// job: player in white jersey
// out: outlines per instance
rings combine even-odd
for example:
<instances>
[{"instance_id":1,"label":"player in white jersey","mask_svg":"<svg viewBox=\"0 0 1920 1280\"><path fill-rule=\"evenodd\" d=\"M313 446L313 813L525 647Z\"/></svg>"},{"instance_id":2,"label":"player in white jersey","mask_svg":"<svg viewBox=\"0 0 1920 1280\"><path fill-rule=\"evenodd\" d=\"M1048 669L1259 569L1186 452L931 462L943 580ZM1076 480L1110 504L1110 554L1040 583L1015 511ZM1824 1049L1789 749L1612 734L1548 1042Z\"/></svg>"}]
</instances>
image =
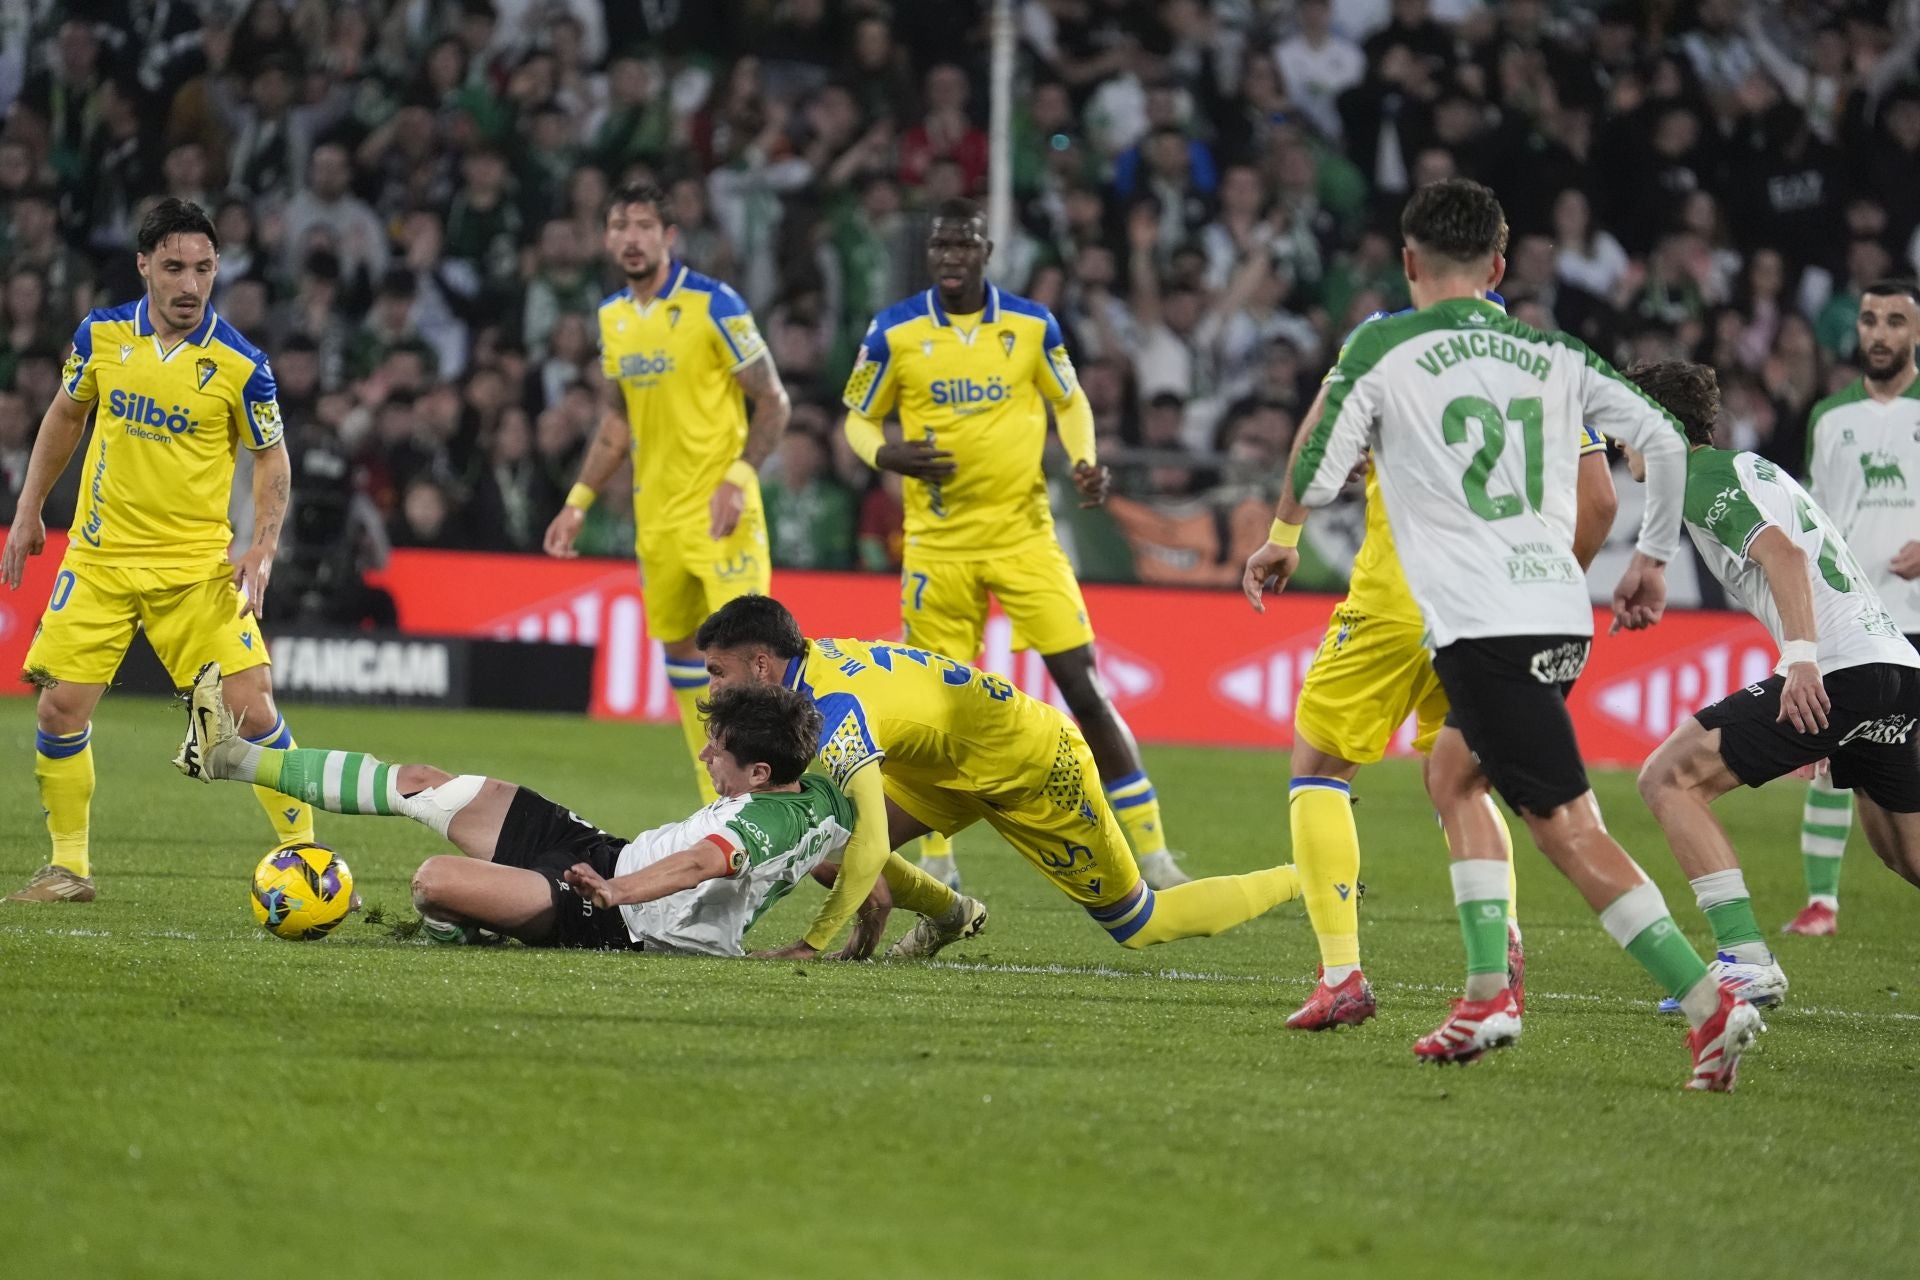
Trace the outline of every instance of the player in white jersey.
<instances>
[{"instance_id":1,"label":"player in white jersey","mask_svg":"<svg viewBox=\"0 0 1920 1280\"><path fill-rule=\"evenodd\" d=\"M1864 289L1857 316L1858 347L1865 375L1813 407L1807 428L1807 474L1810 493L1833 520L1899 629L1920 650L1920 382L1913 352L1920 337L1920 296L1912 282L1883 280ZM1783 931L1811 937L1836 932L1840 867L1853 816L1852 794L1817 774L1804 803L1801 846L1809 902Z\"/></svg>"},{"instance_id":2,"label":"player in white jersey","mask_svg":"<svg viewBox=\"0 0 1920 1280\"><path fill-rule=\"evenodd\" d=\"M778 687L717 692L706 705L709 741L701 756L720 798L685 819L622 841L527 787L477 775L455 775L428 765L388 765L366 754L316 749L273 750L240 739L221 700L219 668L208 663L190 695L189 732L176 765L199 781L234 780L268 786L332 812L403 815L424 824L459 848L463 856L431 856L415 873L411 888L426 934L441 942L476 941L484 932L517 938L531 945L727 956L743 955L742 937L761 914L823 863L839 858L854 822L851 803L826 777L804 773L817 748L822 718L808 698ZM883 928L888 903L880 889L862 911L862 928Z\"/></svg>"},{"instance_id":3,"label":"player in white jersey","mask_svg":"<svg viewBox=\"0 0 1920 1280\"><path fill-rule=\"evenodd\" d=\"M1776 674L1703 709L1677 728L1644 764L1638 783L1713 927L1718 952L1713 969L1722 986L1757 1004L1776 1004L1787 992L1787 979L1762 939L1734 848L1708 806L1740 785L1756 787L1818 760L1829 759L1835 786L1859 792L1863 827L1876 854L1902 877L1920 887L1920 656L1903 636L1837 526L1792 477L1752 453L1714 449L1710 439L1720 411L1717 382L1712 369L1684 361L1638 366L1627 375L1683 422L1690 444L1685 526L1706 564L1734 598L1764 624L1782 653Z\"/></svg>"},{"instance_id":4,"label":"player in white jersey","mask_svg":"<svg viewBox=\"0 0 1920 1280\"><path fill-rule=\"evenodd\" d=\"M1607 832L1588 782L1564 698L1591 648L1592 612L1572 547L1581 425L1636 445L1649 461L1648 496L1636 554L1613 596L1617 625L1650 626L1665 607L1664 565L1678 548L1687 446L1678 424L1573 337L1540 332L1507 316L1484 298L1504 274L1507 224L1497 198L1481 184L1452 178L1418 189L1402 214L1403 262L1415 311L1361 327L1330 377L1324 412L1291 472L1295 497L1309 508L1329 503L1370 450L1400 559L1435 648L1434 665L1467 748L1448 768L1471 771L1474 763L1525 822L1536 845L1574 882L1612 936L1681 1002L1691 1026L1692 1090L1730 1090L1740 1056L1763 1028L1752 1005L1721 990L1673 922L1657 888ZM1423 1061L1468 1061L1518 1038L1521 1020L1504 972L1476 972L1470 961L1468 990L1442 1025L1414 1046ZM1508 866L1504 850L1474 849L1451 866L1468 956L1505 949Z\"/></svg>"}]
</instances>

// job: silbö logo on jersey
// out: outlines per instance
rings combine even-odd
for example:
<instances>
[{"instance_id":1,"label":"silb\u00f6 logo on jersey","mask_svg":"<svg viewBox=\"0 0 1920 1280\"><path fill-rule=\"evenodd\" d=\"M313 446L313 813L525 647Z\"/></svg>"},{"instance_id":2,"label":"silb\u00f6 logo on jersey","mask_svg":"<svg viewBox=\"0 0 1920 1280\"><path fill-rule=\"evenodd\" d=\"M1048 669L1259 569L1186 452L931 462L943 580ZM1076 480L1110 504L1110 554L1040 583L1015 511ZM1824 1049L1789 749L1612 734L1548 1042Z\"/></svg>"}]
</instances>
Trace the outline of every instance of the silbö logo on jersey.
<instances>
[{"instance_id":1,"label":"silb\u00f6 logo on jersey","mask_svg":"<svg viewBox=\"0 0 1920 1280\"><path fill-rule=\"evenodd\" d=\"M167 408L149 396L114 390L108 398L108 412L128 423L126 433L134 437L171 443L172 436L196 432L199 421L189 416L185 408L177 404ZM144 426L156 429L152 431L140 429ZM159 429L164 429L168 434L159 434Z\"/></svg>"},{"instance_id":2,"label":"silb\u00f6 logo on jersey","mask_svg":"<svg viewBox=\"0 0 1920 1280\"><path fill-rule=\"evenodd\" d=\"M935 380L930 384L931 402L938 407L983 408L1005 402L1012 395L1003 378L994 375L983 382L972 378L960 377Z\"/></svg>"}]
</instances>

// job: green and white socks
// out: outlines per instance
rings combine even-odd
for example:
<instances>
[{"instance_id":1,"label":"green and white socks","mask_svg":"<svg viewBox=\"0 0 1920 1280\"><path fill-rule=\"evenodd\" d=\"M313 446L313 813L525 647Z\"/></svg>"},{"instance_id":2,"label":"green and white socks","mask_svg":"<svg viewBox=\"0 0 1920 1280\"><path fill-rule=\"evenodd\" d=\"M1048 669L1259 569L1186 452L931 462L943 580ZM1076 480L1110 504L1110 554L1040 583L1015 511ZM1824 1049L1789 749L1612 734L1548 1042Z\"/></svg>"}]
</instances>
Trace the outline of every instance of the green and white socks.
<instances>
[{"instance_id":1,"label":"green and white socks","mask_svg":"<svg viewBox=\"0 0 1920 1280\"><path fill-rule=\"evenodd\" d=\"M1675 924L1656 885L1645 880L1621 896L1600 913L1601 925L1679 1004L1692 1026L1699 1027L1718 1010L1720 993L1705 964Z\"/></svg>"},{"instance_id":2,"label":"green and white socks","mask_svg":"<svg viewBox=\"0 0 1920 1280\"><path fill-rule=\"evenodd\" d=\"M1712 927L1717 950L1744 964L1769 964L1774 960L1758 925L1741 869L1733 868L1701 876L1690 881L1697 903Z\"/></svg>"},{"instance_id":3,"label":"green and white socks","mask_svg":"<svg viewBox=\"0 0 1920 1280\"><path fill-rule=\"evenodd\" d=\"M1804 801L1801 843L1804 875L1810 902L1824 905L1837 912L1841 863L1853 819L1853 797L1850 791L1835 789L1823 773L1810 784Z\"/></svg>"},{"instance_id":4,"label":"green and white socks","mask_svg":"<svg viewBox=\"0 0 1920 1280\"><path fill-rule=\"evenodd\" d=\"M223 774L236 781L250 782L298 799L333 813L411 816L398 789L398 768L363 753L310 748L274 749L249 744L245 753L235 753Z\"/></svg>"},{"instance_id":5,"label":"green and white socks","mask_svg":"<svg viewBox=\"0 0 1920 1280\"><path fill-rule=\"evenodd\" d=\"M1508 916L1510 864L1504 860L1469 859L1450 862L1450 870L1467 958L1467 979L1464 994L1467 1000L1480 1001L1492 999L1508 984Z\"/></svg>"}]
</instances>

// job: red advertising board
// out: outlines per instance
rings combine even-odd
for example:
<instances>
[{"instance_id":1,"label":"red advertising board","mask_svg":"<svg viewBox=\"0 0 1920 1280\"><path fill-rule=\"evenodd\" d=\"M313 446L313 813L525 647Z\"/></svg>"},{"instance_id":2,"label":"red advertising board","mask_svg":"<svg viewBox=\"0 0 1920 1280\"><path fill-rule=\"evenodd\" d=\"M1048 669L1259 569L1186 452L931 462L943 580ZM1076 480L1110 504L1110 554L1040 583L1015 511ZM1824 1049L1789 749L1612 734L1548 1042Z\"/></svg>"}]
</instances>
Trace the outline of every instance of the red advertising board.
<instances>
[{"instance_id":1,"label":"red advertising board","mask_svg":"<svg viewBox=\"0 0 1920 1280\"><path fill-rule=\"evenodd\" d=\"M1232 592L1096 585L1085 592L1100 639L1100 664L1107 687L1138 735L1147 741L1277 747L1291 743L1293 701L1324 629L1332 597L1284 595L1257 616ZM578 642L597 648L593 713L608 718L671 720L675 715L658 647L646 633L638 575L632 563L603 560L554 561L545 557L397 550L381 580L397 599L402 628L417 633ZM1650 632L1606 637L1606 618L1596 610L1596 641L1591 661L1572 699L1582 747L1593 762L1637 764L1690 712L1770 673L1776 652L1764 629L1743 614L1675 611ZM898 581L874 575L784 572L776 576L775 593L792 608L809 634L890 637L899 632ZM0 592L0 662L16 670L52 584L62 543L55 537L46 554L31 561L27 581L17 593ZM1010 625L995 616L981 665L1056 703L1059 697L1036 654L1010 651ZM1403 730L1395 750L1407 751L1411 734Z\"/></svg>"}]
</instances>

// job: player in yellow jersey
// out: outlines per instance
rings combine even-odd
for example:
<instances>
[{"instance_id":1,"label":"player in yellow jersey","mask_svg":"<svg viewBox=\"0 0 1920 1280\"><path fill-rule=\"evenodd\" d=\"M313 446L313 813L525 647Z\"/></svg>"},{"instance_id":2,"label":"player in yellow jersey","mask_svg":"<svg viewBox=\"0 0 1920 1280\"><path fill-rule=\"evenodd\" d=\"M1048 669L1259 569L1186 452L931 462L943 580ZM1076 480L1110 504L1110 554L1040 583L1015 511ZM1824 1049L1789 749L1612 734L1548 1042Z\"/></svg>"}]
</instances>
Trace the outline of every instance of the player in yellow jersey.
<instances>
[{"instance_id":1,"label":"player in yellow jersey","mask_svg":"<svg viewBox=\"0 0 1920 1280\"><path fill-rule=\"evenodd\" d=\"M628 184L609 200L604 245L627 279L627 287L603 300L598 314L605 388L601 422L566 504L547 529L544 546L550 555L570 557L586 511L630 455L634 460L633 502L648 633L663 644L667 674L700 790L709 803L716 797L700 758L708 738L697 708L708 687L706 672L692 637L702 621L728 599L769 590L771 564L757 468L774 452L790 415L789 397L745 303L729 285L694 272L671 256L677 239L664 192L650 184Z\"/></svg>"},{"instance_id":2,"label":"player in yellow jersey","mask_svg":"<svg viewBox=\"0 0 1920 1280\"><path fill-rule=\"evenodd\" d=\"M823 951L884 875L891 900L924 918L887 953L894 958L929 956L984 925L986 909L889 853L889 849L934 830L949 835L984 820L1120 943L1130 948L1224 932L1299 894L1292 865L1189 881L1157 892L1145 883L1097 777L1093 753L1074 721L1000 678L922 648L877 641L838 639L806 640L785 606L768 597L745 597L727 603L703 624L697 636L716 690L740 684L784 684L810 696L823 713L818 763L853 802L857 820L832 891L806 937L776 955L808 958ZM862 920L850 949L856 955L873 945Z\"/></svg>"},{"instance_id":3,"label":"player in yellow jersey","mask_svg":"<svg viewBox=\"0 0 1920 1280\"><path fill-rule=\"evenodd\" d=\"M1323 641L1299 693L1291 758L1290 827L1306 907L1321 951L1321 975L1307 1002L1286 1020L1290 1029L1315 1030L1362 1023L1375 1015L1377 1002L1360 966L1357 907L1360 848L1351 808L1351 783L1362 765L1381 760L1395 732L1411 715L1416 721L1415 749L1428 758L1427 782L1449 846L1457 859L1469 848L1507 848L1509 868L1509 980L1523 1000L1524 953L1512 911L1510 840L1506 826L1458 731L1444 726L1450 706L1431 662L1424 622L1401 569L1375 472L1369 464L1365 482L1366 532L1351 575L1348 595L1334 609ZM1597 553L1611 526L1616 504L1603 439L1588 429L1581 447L1575 553L1584 568ZM1292 497L1290 465L1270 542L1249 559L1242 585L1255 609L1264 611L1260 594L1270 584L1281 591L1298 565L1297 542L1308 510ZM1324 385L1294 439L1296 455L1319 420L1325 399Z\"/></svg>"},{"instance_id":4,"label":"player in yellow jersey","mask_svg":"<svg viewBox=\"0 0 1920 1280\"><path fill-rule=\"evenodd\" d=\"M1131 841L1143 877L1154 888L1186 881L1168 848L1156 796L1131 733L1096 676L1092 628L1077 580L1055 534L1041 462L1050 402L1084 506L1104 502L1110 478L1096 460L1094 422L1053 316L1045 307L987 284L983 275L992 250L983 213L973 201L954 198L936 208L926 250L932 289L882 311L872 322L845 391L847 437L854 451L870 465L906 476L902 611L906 643L970 664L980 656L990 593L1013 623L1015 648L1037 648L1091 747L1109 800ZM921 865L956 886L950 843L930 836ZM897 409L903 439L889 443L880 423Z\"/></svg>"},{"instance_id":5,"label":"player in yellow jersey","mask_svg":"<svg viewBox=\"0 0 1920 1280\"><path fill-rule=\"evenodd\" d=\"M81 440L89 412L95 412L93 439L83 466L82 499L46 612L24 661L24 678L38 688L36 777L53 847L51 862L8 901L92 901L88 816L96 778L90 744L91 715L140 626L177 686L188 687L202 663L217 661L228 672L226 699L249 742L284 750L294 742L273 702L267 650L257 622L289 496L290 468L272 373L264 354L212 311L209 301L219 265L217 231L201 207L171 197L155 205L138 228L136 262L147 292L133 304L91 311L77 329L61 384L42 421L0 566L9 588L20 586L26 558L45 548L42 503ZM229 551L234 535L227 517L238 445L252 451L254 519L251 545ZM314 839L309 806L255 789L281 842Z\"/></svg>"}]
</instances>

